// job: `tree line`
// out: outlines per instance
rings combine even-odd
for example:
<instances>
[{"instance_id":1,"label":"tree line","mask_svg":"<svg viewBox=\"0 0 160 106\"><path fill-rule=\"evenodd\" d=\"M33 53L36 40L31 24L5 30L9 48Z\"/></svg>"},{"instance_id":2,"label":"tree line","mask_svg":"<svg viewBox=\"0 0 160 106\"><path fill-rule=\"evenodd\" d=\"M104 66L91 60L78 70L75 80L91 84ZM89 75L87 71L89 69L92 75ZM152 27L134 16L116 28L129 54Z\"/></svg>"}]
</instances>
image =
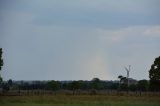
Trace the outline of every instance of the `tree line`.
<instances>
[{"instance_id":1,"label":"tree line","mask_svg":"<svg viewBox=\"0 0 160 106\"><path fill-rule=\"evenodd\" d=\"M0 74L0 87L3 91L7 91L11 89L26 90L34 90L38 89L55 91L56 92L58 90L69 90L73 91L73 95L76 94L77 94L81 91L80 90L92 91L92 93L96 93L96 91L101 90L115 90L119 92L122 91L160 91L160 56L156 58L155 59L155 60L151 67L149 71L149 76L150 80L141 80L134 84L127 85L127 78L120 75L119 77L118 75L119 81L105 81L101 80L98 78L94 78L90 81L82 81L84 80L66 82L60 81L50 80L52 81L48 81L42 82L44 81L38 81L35 83L31 83L31 84L26 82L16 83L16 82L11 80L11 79L7 81L3 81L3 80ZM2 48L0 48L0 70L2 70L3 62L2 53Z\"/></svg>"},{"instance_id":2,"label":"tree line","mask_svg":"<svg viewBox=\"0 0 160 106\"><path fill-rule=\"evenodd\" d=\"M99 91L103 90L114 91L119 91L117 92L123 91L127 91L129 88L129 91L149 91L149 81L145 80L141 80L137 82L137 84L130 84L128 89L127 83L120 83L117 81L105 81L101 80L98 78L94 78L90 81L85 81L81 80L75 81L65 81L67 82L51 80L52 81L37 81L34 83L30 83L25 81L21 81L20 83L15 82L17 81L12 81L11 79L6 82L1 83L1 85L5 92L9 91L10 90L47 90L52 91L56 93L59 90L69 90L73 92L73 95L79 94L81 90L82 91L89 91L89 93L94 94L95 94Z\"/></svg>"}]
</instances>

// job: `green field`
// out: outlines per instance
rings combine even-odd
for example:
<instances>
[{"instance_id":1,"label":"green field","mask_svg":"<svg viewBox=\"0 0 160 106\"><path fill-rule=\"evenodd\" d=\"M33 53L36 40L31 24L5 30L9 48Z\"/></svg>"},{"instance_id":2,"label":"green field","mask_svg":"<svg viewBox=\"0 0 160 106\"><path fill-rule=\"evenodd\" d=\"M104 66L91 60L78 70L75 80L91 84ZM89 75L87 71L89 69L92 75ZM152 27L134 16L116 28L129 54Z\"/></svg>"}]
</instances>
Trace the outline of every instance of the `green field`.
<instances>
[{"instance_id":1,"label":"green field","mask_svg":"<svg viewBox=\"0 0 160 106\"><path fill-rule=\"evenodd\" d=\"M74 96L70 95L56 95L54 96L0 96L0 106L160 106L160 97L156 96L151 97L143 96L115 96L97 95L92 96L90 95L78 95Z\"/></svg>"}]
</instances>

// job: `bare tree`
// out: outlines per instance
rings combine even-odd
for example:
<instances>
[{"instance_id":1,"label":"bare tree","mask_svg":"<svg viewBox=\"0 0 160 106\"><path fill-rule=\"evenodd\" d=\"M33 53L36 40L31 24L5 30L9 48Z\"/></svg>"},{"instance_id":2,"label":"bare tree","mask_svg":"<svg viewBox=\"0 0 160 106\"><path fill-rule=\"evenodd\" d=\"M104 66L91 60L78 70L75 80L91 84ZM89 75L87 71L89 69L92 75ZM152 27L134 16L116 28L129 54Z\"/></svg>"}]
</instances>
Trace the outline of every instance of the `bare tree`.
<instances>
[{"instance_id":1,"label":"bare tree","mask_svg":"<svg viewBox=\"0 0 160 106\"><path fill-rule=\"evenodd\" d=\"M127 94L129 90L129 74L131 65L129 65L128 69L126 66L125 69L127 73L127 77L126 75L127 79Z\"/></svg>"}]
</instances>

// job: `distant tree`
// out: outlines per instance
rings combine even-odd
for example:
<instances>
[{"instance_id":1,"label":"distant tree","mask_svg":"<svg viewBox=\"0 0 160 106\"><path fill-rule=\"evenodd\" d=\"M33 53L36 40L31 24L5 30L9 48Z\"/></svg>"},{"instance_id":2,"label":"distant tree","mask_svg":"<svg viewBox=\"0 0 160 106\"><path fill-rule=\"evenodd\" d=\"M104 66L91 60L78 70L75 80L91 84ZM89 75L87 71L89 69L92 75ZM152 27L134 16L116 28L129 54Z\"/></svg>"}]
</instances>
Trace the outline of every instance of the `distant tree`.
<instances>
[{"instance_id":1,"label":"distant tree","mask_svg":"<svg viewBox=\"0 0 160 106\"><path fill-rule=\"evenodd\" d=\"M91 88L94 89L99 90L101 87L101 82L99 78L93 78L91 82Z\"/></svg>"},{"instance_id":2,"label":"distant tree","mask_svg":"<svg viewBox=\"0 0 160 106\"><path fill-rule=\"evenodd\" d=\"M3 51L2 53L2 48L0 48L0 71L2 69L3 63L2 55Z\"/></svg>"},{"instance_id":3,"label":"distant tree","mask_svg":"<svg viewBox=\"0 0 160 106\"><path fill-rule=\"evenodd\" d=\"M84 89L85 85L84 81L83 80L79 80L78 83L78 89Z\"/></svg>"},{"instance_id":4,"label":"distant tree","mask_svg":"<svg viewBox=\"0 0 160 106\"><path fill-rule=\"evenodd\" d=\"M109 89L113 90L117 90L119 88L119 84L117 83L111 83L109 87Z\"/></svg>"},{"instance_id":5,"label":"distant tree","mask_svg":"<svg viewBox=\"0 0 160 106\"><path fill-rule=\"evenodd\" d=\"M156 91L160 91L160 56L156 58L155 59L155 60L153 64L151 65L151 69L149 71L150 85L150 89Z\"/></svg>"},{"instance_id":6,"label":"distant tree","mask_svg":"<svg viewBox=\"0 0 160 106\"><path fill-rule=\"evenodd\" d=\"M12 86L13 82L12 79L9 79L8 82L9 86Z\"/></svg>"},{"instance_id":7,"label":"distant tree","mask_svg":"<svg viewBox=\"0 0 160 106\"><path fill-rule=\"evenodd\" d=\"M89 88L89 83L86 81L81 81L81 89L84 90L88 90Z\"/></svg>"},{"instance_id":8,"label":"distant tree","mask_svg":"<svg viewBox=\"0 0 160 106\"><path fill-rule=\"evenodd\" d=\"M123 75L119 75L118 78L120 81L118 82L122 83L123 81L123 83L127 81L125 80L128 78L121 76Z\"/></svg>"},{"instance_id":9,"label":"distant tree","mask_svg":"<svg viewBox=\"0 0 160 106\"><path fill-rule=\"evenodd\" d=\"M13 84L13 81L10 79L9 78L8 83L9 88L10 90Z\"/></svg>"},{"instance_id":10,"label":"distant tree","mask_svg":"<svg viewBox=\"0 0 160 106\"><path fill-rule=\"evenodd\" d=\"M120 76L119 74L118 79L120 79L120 82L123 77L122 75L121 75Z\"/></svg>"},{"instance_id":11,"label":"distant tree","mask_svg":"<svg viewBox=\"0 0 160 106\"><path fill-rule=\"evenodd\" d=\"M147 91L149 86L149 82L146 80L139 80L137 85L137 89L140 91Z\"/></svg>"},{"instance_id":12,"label":"distant tree","mask_svg":"<svg viewBox=\"0 0 160 106\"><path fill-rule=\"evenodd\" d=\"M83 83L82 81L75 81L71 82L71 88L73 91L73 95L80 93L79 91L82 87Z\"/></svg>"},{"instance_id":13,"label":"distant tree","mask_svg":"<svg viewBox=\"0 0 160 106\"><path fill-rule=\"evenodd\" d=\"M68 84L67 83L63 83L62 85L62 89L68 89Z\"/></svg>"},{"instance_id":14,"label":"distant tree","mask_svg":"<svg viewBox=\"0 0 160 106\"><path fill-rule=\"evenodd\" d=\"M126 84L124 84L126 81L126 77L124 77L121 75L118 76L119 82L119 90L123 89L121 88L126 89ZM122 83L123 81L123 85Z\"/></svg>"},{"instance_id":15,"label":"distant tree","mask_svg":"<svg viewBox=\"0 0 160 106\"><path fill-rule=\"evenodd\" d=\"M10 88L9 89L9 84L7 83L2 82L2 89L3 93L4 93L8 92Z\"/></svg>"},{"instance_id":16,"label":"distant tree","mask_svg":"<svg viewBox=\"0 0 160 106\"><path fill-rule=\"evenodd\" d=\"M1 71L3 64L2 54L3 52L1 47L0 50L0 71ZM0 84L2 82L2 78L0 74Z\"/></svg>"},{"instance_id":17,"label":"distant tree","mask_svg":"<svg viewBox=\"0 0 160 106\"><path fill-rule=\"evenodd\" d=\"M49 81L47 85L48 87L48 89L55 91L55 95L56 93L56 92L59 88L60 90L60 85L61 85L59 81L57 81L51 80L53 81Z\"/></svg>"},{"instance_id":18,"label":"distant tree","mask_svg":"<svg viewBox=\"0 0 160 106\"><path fill-rule=\"evenodd\" d=\"M125 77L124 76L121 80L121 82L126 83L127 85L127 80L129 80Z\"/></svg>"},{"instance_id":19,"label":"distant tree","mask_svg":"<svg viewBox=\"0 0 160 106\"><path fill-rule=\"evenodd\" d=\"M139 92L141 96L141 92L144 91L148 91L149 86L149 82L146 80L140 80L139 82L138 80L137 87L138 92L139 90Z\"/></svg>"},{"instance_id":20,"label":"distant tree","mask_svg":"<svg viewBox=\"0 0 160 106\"><path fill-rule=\"evenodd\" d=\"M122 83L120 86L121 90L126 91L128 90L128 86L127 83Z\"/></svg>"},{"instance_id":21,"label":"distant tree","mask_svg":"<svg viewBox=\"0 0 160 106\"><path fill-rule=\"evenodd\" d=\"M1 76L0 77L0 85L3 80Z\"/></svg>"},{"instance_id":22,"label":"distant tree","mask_svg":"<svg viewBox=\"0 0 160 106\"><path fill-rule=\"evenodd\" d=\"M92 81L95 82L100 82L100 79L98 78L93 78Z\"/></svg>"},{"instance_id":23,"label":"distant tree","mask_svg":"<svg viewBox=\"0 0 160 106\"><path fill-rule=\"evenodd\" d=\"M137 89L137 85L135 84L130 84L129 86L129 90L132 91L136 91Z\"/></svg>"}]
</instances>

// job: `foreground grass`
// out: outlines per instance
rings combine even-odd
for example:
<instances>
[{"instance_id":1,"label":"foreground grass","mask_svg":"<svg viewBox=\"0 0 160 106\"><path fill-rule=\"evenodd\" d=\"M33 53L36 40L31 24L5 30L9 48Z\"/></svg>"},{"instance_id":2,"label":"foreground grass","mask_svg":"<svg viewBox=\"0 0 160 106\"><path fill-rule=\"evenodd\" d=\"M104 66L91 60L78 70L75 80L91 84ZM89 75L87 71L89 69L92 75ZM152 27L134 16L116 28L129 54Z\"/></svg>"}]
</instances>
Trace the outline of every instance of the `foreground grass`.
<instances>
[{"instance_id":1,"label":"foreground grass","mask_svg":"<svg viewBox=\"0 0 160 106\"><path fill-rule=\"evenodd\" d=\"M56 96L0 96L0 106L160 106L160 97L156 96L151 97L143 96L113 96L97 95L93 96L89 95L81 95L77 96L65 95L58 95Z\"/></svg>"}]
</instances>

